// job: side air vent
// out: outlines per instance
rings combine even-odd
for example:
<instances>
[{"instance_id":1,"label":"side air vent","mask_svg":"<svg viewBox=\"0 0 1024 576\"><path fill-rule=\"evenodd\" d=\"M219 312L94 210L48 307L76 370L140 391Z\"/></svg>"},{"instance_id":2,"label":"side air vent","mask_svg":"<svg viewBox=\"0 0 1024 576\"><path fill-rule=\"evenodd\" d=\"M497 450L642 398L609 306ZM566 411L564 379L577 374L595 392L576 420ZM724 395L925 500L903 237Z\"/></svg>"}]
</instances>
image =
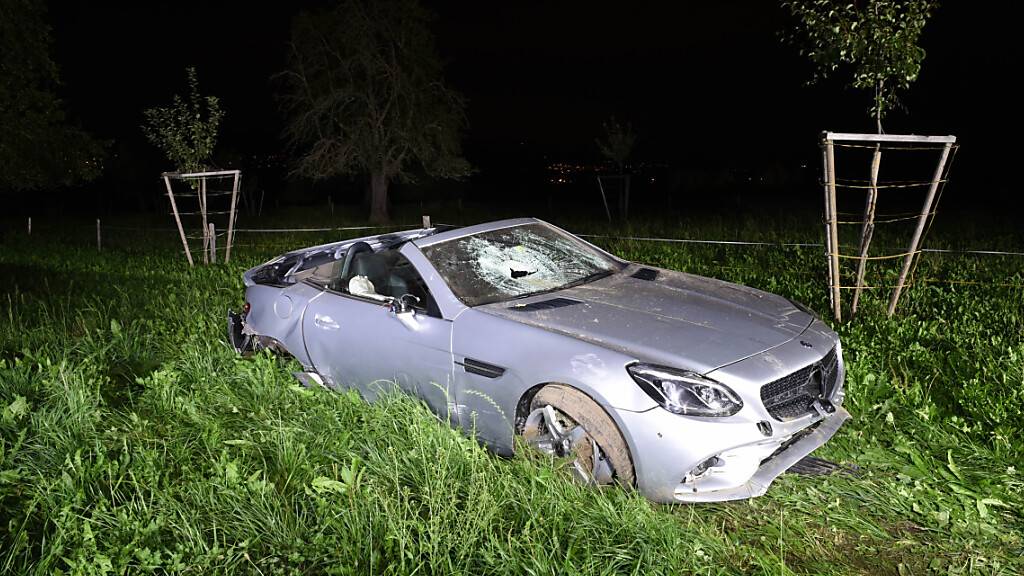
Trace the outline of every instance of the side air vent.
<instances>
[{"instance_id":1,"label":"side air vent","mask_svg":"<svg viewBox=\"0 0 1024 576\"><path fill-rule=\"evenodd\" d=\"M462 367L468 373L474 374L493 379L498 378L504 374L505 368L480 361L469 358L465 358L464 362L455 362Z\"/></svg>"},{"instance_id":2,"label":"side air vent","mask_svg":"<svg viewBox=\"0 0 1024 576\"><path fill-rule=\"evenodd\" d=\"M631 275L631 277L647 281L654 281L658 276L658 271L654 269L648 268L641 268Z\"/></svg>"},{"instance_id":3,"label":"side air vent","mask_svg":"<svg viewBox=\"0 0 1024 576\"><path fill-rule=\"evenodd\" d=\"M545 310L565 307L580 304L580 301L560 297L524 304L512 305L510 309L518 311L530 311Z\"/></svg>"}]
</instances>

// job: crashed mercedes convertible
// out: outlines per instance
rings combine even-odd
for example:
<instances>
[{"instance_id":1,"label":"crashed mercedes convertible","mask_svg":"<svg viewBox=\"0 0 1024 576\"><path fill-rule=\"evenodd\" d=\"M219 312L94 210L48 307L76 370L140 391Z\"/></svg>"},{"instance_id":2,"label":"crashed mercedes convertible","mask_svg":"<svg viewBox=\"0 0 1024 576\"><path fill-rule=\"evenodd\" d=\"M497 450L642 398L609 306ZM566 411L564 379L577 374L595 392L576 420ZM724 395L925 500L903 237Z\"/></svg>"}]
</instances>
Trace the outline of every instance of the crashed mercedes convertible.
<instances>
[{"instance_id":1,"label":"crashed mercedes convertible","mask_svg":"<svg viewBox=\"0 0 1024 576\"><path fill-rule=\"evenodd\" d=\"M631 485L655 502L721 501L761 496L776 477L831 438L850 414L842 408L844 365L838 336L802 305L779 296L714 279L626 262L559 228L536 219L514 219L442 231L430 228L349 240L290 252L245 272L246 300L242 313L229 313L229 338L240 353L265 348L294 356L305 368L295 375L308 385L357 390L368 401L395 389L422 401L442 418L472 434L498 454L512 455L517 434L536 449L566 460L575 476L586 483Z\"/></svg>"}]
</instances>

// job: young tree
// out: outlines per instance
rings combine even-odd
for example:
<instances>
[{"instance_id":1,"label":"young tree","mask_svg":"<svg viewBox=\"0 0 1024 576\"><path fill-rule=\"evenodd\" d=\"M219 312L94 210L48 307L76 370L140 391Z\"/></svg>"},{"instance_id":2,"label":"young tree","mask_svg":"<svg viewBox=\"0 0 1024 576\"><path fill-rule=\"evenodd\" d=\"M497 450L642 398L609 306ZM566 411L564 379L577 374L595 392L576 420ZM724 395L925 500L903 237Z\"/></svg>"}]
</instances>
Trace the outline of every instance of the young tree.
<instances>
[{"instance_id":1,"label":"young tree","mask_svg":"<svg viewBox=\"0 0 1024 576\"><path fill-rule=\"evenodd\" d=\"M898 104L898 91L908 89L918 76L926 52L917 44L923 29L937 5L936 0L863 0L838 4L830 0L788 0L782 4L798 19L803 40L795 36L790 39L803 45L801 50L817 67L816 78L826 76L841 69L850 69L852 76L850 87L873 91L873 105L870 111L875 120L877 133L882 134L882 120L889 109ZM868 251L872 240L878 192L877 184L881 158L881 146L876 144L870 168L870 183L866 197L856 284L850 313L856 313L864 279Z\"/></svg>"},{"instance_id":2,"label":"young tree","mask_svg":"<svg viewBox=\"0 0 1024 576\"><path fill-rule=\"evenodd\" d=\"M388 220L388 184L397 179L411 179L410 170L416 165L432 177L459 178L469 174L469 164L462 158L460 141L465 122L463 98L444 84L442 63L435 51L427 12L414 0L343 0L327 10L300 13L293 22L288 68L278 76L285 81L281 104L288 118L285 135L293 149L301 152L294 172L317 179L357 173L370 175L371 197L370 220L378 223Z\"/></svg>"},{"instance_id":3,"label":"young tree","mask_svg":"<svg viewBox=\"0 0 1024 576\"><path fill-rule=\"evenodd\" d=\"M935 0L866 0L838 3L831 0L790 0L782 3L798 21L801 29L789 39L801 46L801 52L817 66L816 78L825 77L842 69L849 69L852 76L849 85L857 89L873 91L873 104L869 112L876 122L877 133L882 134L882 120L887 112L898 103L898 91L908 89L918 76L926 52L917 44L923 29L938 4Z\"/></svg>"},{"instance_id":4,"label":"young tree","mask_svg":"<svg viewBox=\"0 0 1024 576\"><path fill-rule=\"evenodd\" d=\"M0 0L0 128L0 190L21 191L50 189L91 180L100 175L105 146L67 119L63 104L54 92L59 83L58 70L50 55L50 29L45 20L45 3L31 0Z\"/></svg>"},{"instance_id":5,"label":"young tree","mask_svg":"<svg viewBox=\"0 0 1024 576\"><path fill-rule=\"evenodd\" d=\"M635 146L636 136L630 123L622 125L613 117L603 124L604 133L603 137L596 140L599 150L604 157L615 165L617 172L616 180L620 183L619 200L619 211L624 219L628 219L629 194L631 181L630 177L625 171L625 163L631 155ZM606 213L611 221L611 215L607 207L607 200L604 196L604 186L601 176L598 176L598 183L601 189L602 197L605 204Z\"/></svg>"},{"instance_id":6,"label":"young tree","mask_svg":"<svg viewBox=\"0 0 1024 576\"><path fill-rule=\"evenodd\" d=\"M148 140L163 151L179 172L185 173L202 171L207 168L215 146L221 121L224 115L217 96L202 96L199 91L197 74L194 67L187 67L186 71L189 88L189 94L187 99L174 94L171 106L150 108L144 111L145 122L141 128Z\"/></svg>"},{"instance_id":7,"label":"young tree","mask_svg":"<svg viewBox=\"0 0 1024 576\"><path fill-rule=\"evenodd\" d=\"M597 144L603 156L615 165L619 174L624 174L625 168L625 163L632 153L636 139L631 123L627 123L623 126L613 117L603 124L604 134L603 138L597 140Z\"/></svg>"}]
</instances>

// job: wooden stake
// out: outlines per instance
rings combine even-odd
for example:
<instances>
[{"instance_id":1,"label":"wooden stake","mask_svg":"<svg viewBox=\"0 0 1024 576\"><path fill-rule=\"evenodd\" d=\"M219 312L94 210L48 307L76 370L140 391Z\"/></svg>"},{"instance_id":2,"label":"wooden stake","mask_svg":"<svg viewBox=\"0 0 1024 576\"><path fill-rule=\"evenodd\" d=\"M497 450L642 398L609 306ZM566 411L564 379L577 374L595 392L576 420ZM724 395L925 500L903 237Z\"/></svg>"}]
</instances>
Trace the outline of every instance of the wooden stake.
<instances>
[{"instance_id":1,"label":"wooden stake","mask_svg":"<svg viewBox=\"0 0 1024 576\"><path fill-rule=\"evenodd\" d=\"M96 235L97 251L100 252L101 250L101 222L98 217L96 220Z\"/></svg>"},{"instance_id":2,"label":"wooden stake","mask_svg":"<svg viewBox=\"0 0 1024 576\"><path fill-rule=\"evenodd\" d=\"M827 180L827 176L829 169L828 156L824 141L822 143L822 167L824 198L824 216L826 257L828 263L827 267L828 277L828 291L830 308L834 311L835 307L834 297L832 288L834 280L831 262L832 247L831 238L831 230L830 223L832 219L829 200L829 184Z\"/></svg>"},{"instance_id":3,"label":"wooden stake","mask_svg":"<svg viewBox=\"0 0 1024 576\"><path fill-rule=\"evenodd\" d=\"M630 220L630 180L632 179L629 174L623 175L623 220Z\"/></svg>"},{"instance_id":4,"label":"wooden stake","mask_svg":"<svg viewBox=\"0 0 1024 576\"><path fill-rule=\"evenodd\" d=\"M832 141L826 141L825 147L826 157L826 185L829 244L830 273L834 317L837 322L842 321L840 292L839 251L837 215L834 147Z\"/></svg>"},{"instance_id":5,"label":"wooden stake","mask_svg":"<svg viewBox=\"0 0 1024 576\"><path fill-rule=\"evenodd\" d=\"M177 209L169 178L167 175L163 176L163 177L170 202L184 250L190 266L194 266L194 264L186 238L183 229L179 213Z\"/></svg>"},{"instance_id":6,"label":"wooden stake","mask_svg":"<svg viewBox=\"0 0 1024 576\"><path fill-rule=\"evenodd\" d=\"M870 184L866 200L860 247L860 253L854 294L851 307L851 317L856 314L860 295L862 291L868 253L873 233L878 191L877 185L881 154L880 144L876 144L875 150L872 159L870 175Z\"/></svg>"},{"instance_id":7,"label":"wooden stake","mask_svg":"<svg viewBox=\"0 0 1024 576\"><path fill-rule=\"evenodd\" d=\"M212 264L216 263L216 238L215 225L211 221L208 225L209 247L209 262Z\"/></svg>"},{"instance_id":8,"label":"wooden stake","mask_svg":"<svg viewBox=\"0 0 1024 576\"><path fill-rule=\"evenodd\" d=\"M606 194L603 185L601 176L597 176L597 181L599 185L602 200L604 208L605 209L608 221L611 222L612 220L606 197Z\"/></svg>"},{"instance_id":9,"label":"wooden stake","mask_svg":"<svg viewBox=\"0 0 1024 576\"><path fill-rule=\"evenodd\" d=\"M427 229L431 228L431 219L429 215L423 215L422 218L422 228Z\"/></svg>"},{"instance_id":10,"label":"wooden stake","mask_svg":"<svg viewBox=\"0 0 1024 576\"><path fill-rule=\"evenodd\" d=\"M888 317L893 315L906 279L917 252L925 226L932 209L932 205L942 177L944 173L952 142L947 142L944 146L918 220L916 227L895 288L892 294L888 309Z\"/></svg>"},{"instance_id":11,"label":"wooden stake","mask_svg":"<svg viewBox=\"0 0 1024 576\"><path fill-rule=\"evenodd\" d=\"M224 263L230 263L231 248L233 244L234 223L237 206L236 198L237 198L240 185L241 172L236 172L234 176L233 183L231 203L227 233L225 243L225 256Z\"/></svg>"},{"instance_id":12,"label":"wooden stake","mask_svg":"<svg viewBox=\"0 0 1024 576\"><path fill-rule=\"evenodd\" d=\"M206 186L206 178L204 175L200 180L199 200L202 220L203 242L203 249L204 263L209 263L209 255L207 251L209 247L210 241L208 233Z\"/></svg>"}]
</instances>

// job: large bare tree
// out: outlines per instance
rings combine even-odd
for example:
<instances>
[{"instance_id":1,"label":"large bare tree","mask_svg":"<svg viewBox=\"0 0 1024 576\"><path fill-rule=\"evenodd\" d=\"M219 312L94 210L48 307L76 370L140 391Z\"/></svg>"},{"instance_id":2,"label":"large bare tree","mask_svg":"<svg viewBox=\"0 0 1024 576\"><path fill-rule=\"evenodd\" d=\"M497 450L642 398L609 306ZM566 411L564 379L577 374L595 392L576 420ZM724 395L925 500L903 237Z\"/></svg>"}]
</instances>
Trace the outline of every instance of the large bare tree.
<instances>
[{"instance_id":1,"label":"large bare tree","mask_svg":"<svg viewBox=\"0 0 1024 576\"><path fill-rule=\"evenodd\" d=\"M412 179L411 170L419 168L429 176L459 178L469 173L469 165L461 156L461 135L465 126L464 103L460 95L445 85L442 66L429 29L430 14L414 0L344 0L327 9L300 13L293 22L288 67L280 76L284 81L283 108L288 118L285 135L293 149L300 153L295 172L318 180L346 174L369 174L371 190L370 220L376 222L388 221L388 187L396 179Z\"/></svg>"}]
</instances>

